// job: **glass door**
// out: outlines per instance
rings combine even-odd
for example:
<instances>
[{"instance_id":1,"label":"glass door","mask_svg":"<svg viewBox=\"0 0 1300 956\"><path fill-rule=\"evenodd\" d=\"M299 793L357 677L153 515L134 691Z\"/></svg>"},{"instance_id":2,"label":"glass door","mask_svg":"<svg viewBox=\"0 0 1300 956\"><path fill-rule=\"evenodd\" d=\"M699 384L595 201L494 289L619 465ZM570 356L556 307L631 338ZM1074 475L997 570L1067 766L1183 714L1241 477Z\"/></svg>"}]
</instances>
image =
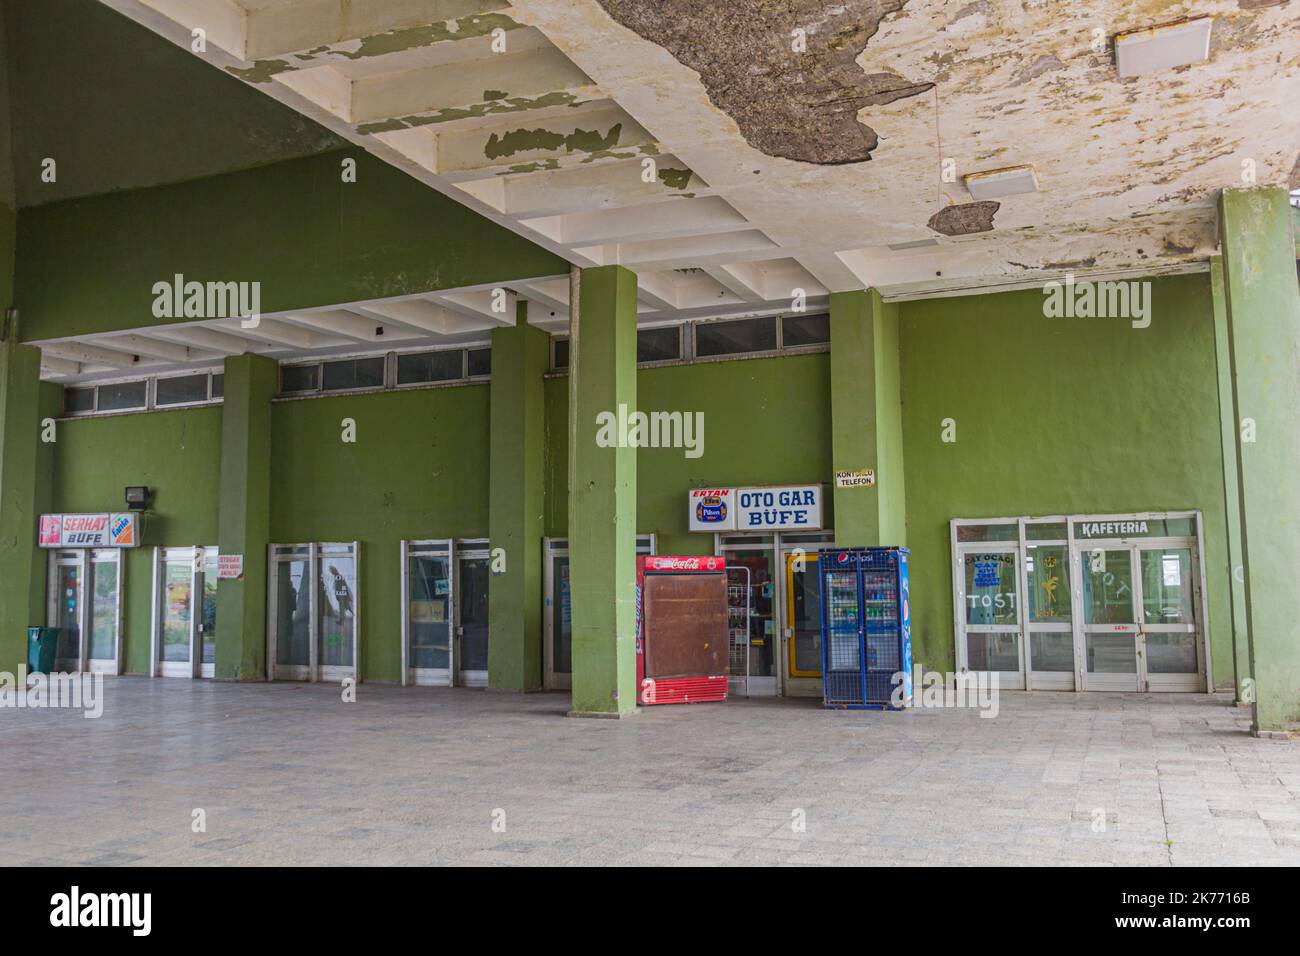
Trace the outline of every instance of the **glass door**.
<instances>
[{"instance_id":1,"label":"glass door","mask_svg":"<svg viewBox=\"0 0 1300 956\"><path fill-rule=\"evenodd\" d=\"M81 635L84 571L84 552L79 551L52 552L50 560L48 621L50 626L59 628L53 670L57 673L70 673L83 671L81 655Z\"/></svg>"},{"instance_id":2,"label":"glass door","mask_svg":"<svg viewBox=\"0 0 1300 956\"><path fill-rule=\"evenodd\" d=\"M200 566L200 585L198 589L202 603L199 617L200 677L210 679L215 676L215 654L219 548L215 547L204 548Z\"/></svg>"},{"instance_id":3,"label":"glass door","mask_svg":"<svg viewBox=\"0 0 1300 956\"><path fill-rule=\"evenodd\" d=\"M56 673L88 672L119 673L121 633L121 563L117 550L74 550L51 552L49 572L47 618L51 626L59 628L54 665Z\"/></svg>"},{"instance_id":4,"label":"glass door","mask_svg":"<svg viewBox=\"0 0 1300 956\"><path fill-rule=\"evenodd\" d=\"M316 640L316 679L334 682L356 676L358 628L357 623L357 557L355 545L323 544L317 547L318 610Z\"/></svg>"},{"instance_id":5,"label":"glass door","mask_svg":"<svg viewBox=\"0 0 1300 956\"><path fill-rule=\"evenodd\" d=\"M548 540L544 549L546 581L546 663L545 686L549 689L570 689L572 681L572 612L567 541L552 542Z\"/></svg>"},{"instance_id":6,"label":"glass door","mask_svg":"<svg viewBox=\"0 0 1300 956\"><path fill-rule=\"evenodd\" d=\"M309 680L312 661L312 602L310 545L294 546L273 546L269 578L269 618L271 622L269 662L271 679Z\"/></svg>"},{"instance_id":7,"label":"glass door","mask_svg":"<svg viewBox=\"0 0 1300 956\"><path fill-rule=\"evenodd\" d=\"M454 618L454 566L452 542L448 540L403 542L404 592L404 646L403 683L450 686L452 669L452 629Z\"/></svg>"},{"instance_id":8,"label":"glass door","mask_svg":"<svg viewBox=\"0 0 1300 956\"><path fill-rule=\"evenodd\" d=\"M567 539L546 538L543 545L545 581L544 624L545 635L544 686L548 689L570 690L572 675L572 612L569 570L569 555ZM656 535L650 534L637 536L636 551L638 555L656 554Z\"/></svg>"},{"instance_id":9,"label":"glass door","mask_svg":"<svg viewBox=\"0 0 1300 956\"><path fill-rule=\"evenodd\" d=\"M159 631L157 674L167 677L194 677L192 648L194 639L192 604L194 577L195 549L189 548L160 550L159 572L161 576L158 592L159 599L158 610Z\"/></svg>"},{"instance_id":10,"label":"glass door","mask_svg":"<svg viewBox=\"0 0 1300 956\"><path fill-rule=\"evenodd\" d=\"M119 673L121 616L121 560L118 550L104 550L89 551L91 603L88 612L88 626L87 669L93 672Z\"/></svg>"},{"instance_id":11,"label":"glass door","mask_svg":"<svg viewBox=\"0 0 1300 956\"><path fill-rule=\"evenodd\" d=\"M1205 688L1197 612L1199 602L1199 571L1192 546L1137 546L1138 582L1142 615L1141 628L1144 647L1145 684L1148 691L1197 691Z\"/></svg>"},{"instance_id":12,"label":"glass door","mask_svg":"<svg viewBox=\"0 0 1300 956\"><path fill-rule=\"evenodd\" d=\"M167 677L210 677L214 676L217 569L217 547L203 548L169 548L155 550L155 675Z\"/></svg>"},{"instance_id":13,"label":"glass door","mask_svg":"<svg viewBox=\"0 0 1300 956\"><path fill-rule=\"evenodd\" d=\"M720 539L719 554L725 558L728 569L747 568L749 573L748 674L735 673L730 676L743 680L749 696L773 696L777 694L780 661L777 646L776 543L771 535L749 537L741 536L726 536ZM731 585L744 578L728 576Z\"/></svg>"},{"instance_id":14,"label":"glass door","mask_svg":"<svg viewBox=\"0 0 1300 956\"><path fill-rule=\"evenodd\" d=\"M268 582L268 617L270 621L268 660L272 662L270 679L341 681L346 678L358 678L359 640L359 545L355 542L271 546Z\"/></svg>"},{"instance_id":15,"label":"glass door","mask_svg":"<svg viewBox=\"0 0 1300 956\"><path fill-rule=\"evenodd\" d=\"M986 672L1001 689L1025 689L1021 634L1019 547L1016 543L985 542L960 545L958 549L958 608L961 638L957 665L963 671Z\"/></svg>"},{"instance_id":16,"label":"glass door","mask_svg":"<svg viewBox=\"0 0 1300 956\"><path fill-rule=\"evenodd\" d=\"M1091 543L1080 551L1083 611L1084 690L1143 691L1141 658L1142 646L1141 633L1136 612L1137 549L1132 547Z\"/></svg>"},{"instance_id":17,"label":"glass door","mask_svg":"<svg viewBox=\"0 0 1300 956\"><path fill-rule=\"evenodd\" d=\"M488 679L488 608L489 562L486 542L467 542L457 548L456 650L455 655L457 674L456 682L464 686L485 687Z\"/></svg>"},{"instance_id":18,"label":"glass door","mask_svg":"<svg viewBox=\"0 0 1300 956\"><path fill-rule=\"evenodd\" d=\"M1029 541L1026 546L1024 562L1029 671L1027 689L1073 690L1075 686L1075 663L1070 571L1068 541L1044 543Z\"/></svg>"},{"instance_id":19,"label":"glass door","mask_svg":"<svg viewBox=\"0 0 1300 956\"><path fill-rule=\"evenodd\" d=\"M822 654L820 596L818 573L818 555L814 554L786 554L787 629L789 634L788 655L789 676L793 678L822 678Z\"/></svg>"}]
</instances>

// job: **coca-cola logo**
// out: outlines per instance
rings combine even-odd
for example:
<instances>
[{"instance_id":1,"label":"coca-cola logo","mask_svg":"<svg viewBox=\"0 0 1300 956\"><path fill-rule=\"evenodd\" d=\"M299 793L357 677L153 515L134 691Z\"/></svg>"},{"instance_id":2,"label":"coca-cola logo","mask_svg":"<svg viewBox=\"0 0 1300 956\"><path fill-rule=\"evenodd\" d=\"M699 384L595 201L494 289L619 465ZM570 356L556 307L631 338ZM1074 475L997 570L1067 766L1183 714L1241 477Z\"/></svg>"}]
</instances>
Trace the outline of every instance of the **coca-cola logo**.
<instances>
[{"instance_id":1,"label":"coca-cola logo","mask_svg":"<svg viewBox=\"0 0 1300 956\"><path fill-rule=\"evenodd\" d=\"M650 570L673 571L688 571L721 570L725 564L721 557L654 557L647 559L646 567Z\"/></svg>"}]
</instances>

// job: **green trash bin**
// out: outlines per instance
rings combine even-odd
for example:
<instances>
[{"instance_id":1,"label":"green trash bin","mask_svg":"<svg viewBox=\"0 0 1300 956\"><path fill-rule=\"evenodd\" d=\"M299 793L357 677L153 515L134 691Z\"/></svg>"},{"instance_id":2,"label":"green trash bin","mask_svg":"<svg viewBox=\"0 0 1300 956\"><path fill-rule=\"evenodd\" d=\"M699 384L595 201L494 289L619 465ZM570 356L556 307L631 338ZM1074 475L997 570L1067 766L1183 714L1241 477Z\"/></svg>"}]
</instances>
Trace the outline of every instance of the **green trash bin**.
<instances>
[{"instance_id":1,"label":"green trash bin","mask_svg":"<svg viewBox=\"0 0 1300 956\"><path fill-rule=\"evenodd\" d=\"M48 674L52 672L55 660L57 643L61 628L35 627L28 627L29 644L28 663L29 673L41 673Z\"/></svg>"}]
</instances>

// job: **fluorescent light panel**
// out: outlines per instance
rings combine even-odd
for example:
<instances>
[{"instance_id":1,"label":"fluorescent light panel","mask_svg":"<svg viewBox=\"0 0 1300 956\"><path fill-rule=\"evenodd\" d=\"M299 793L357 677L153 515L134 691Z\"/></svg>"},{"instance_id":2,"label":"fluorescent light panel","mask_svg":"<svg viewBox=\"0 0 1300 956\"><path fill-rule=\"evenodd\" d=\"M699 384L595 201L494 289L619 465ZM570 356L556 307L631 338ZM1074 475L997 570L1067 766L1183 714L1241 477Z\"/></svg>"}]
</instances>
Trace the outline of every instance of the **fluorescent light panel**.
<instances>
[{"instance_id":1,"label":"fluorescent light panel","mask_svg":"<svg viewBox=\"0 0 1300 956\"><path fill-rule=\"evenodd\" d=\"M1195 18L1117 34L1114 41L1118 75L1123 78L1201 62L1208 60L1213 18L1208 15Z\"/></svg>"},{"instance_id":2,"label":"fluorescent light panel","mask_svg":"<svg viewBox=\"0 0 1300 956\"><path fill-rule=\"evenodd\" d=\"M1022 165L969 174L963 177L965 184L973 199L978 200L998 199L1009 196L1036 192L1038 188L1036 177L1032 166Z\"/></svg>"}]
</instances>

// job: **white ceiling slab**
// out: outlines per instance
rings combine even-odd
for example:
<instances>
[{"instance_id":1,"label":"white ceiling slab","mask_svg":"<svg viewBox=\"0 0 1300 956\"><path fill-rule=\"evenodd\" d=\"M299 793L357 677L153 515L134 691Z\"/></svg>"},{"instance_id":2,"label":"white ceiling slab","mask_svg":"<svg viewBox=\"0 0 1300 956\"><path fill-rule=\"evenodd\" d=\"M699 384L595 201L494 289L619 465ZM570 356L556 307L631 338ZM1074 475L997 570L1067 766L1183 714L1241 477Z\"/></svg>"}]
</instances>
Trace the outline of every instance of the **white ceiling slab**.
<instances>
[{"instance_id":1,"label":"white ceiling slab","mask_svg":"<svg viewBox=\"0 0 1300 956\"><path fill-rule=\"evenodd\" d=\"M786 308L801 288L808 297L875 285L888 297L987 291L1059 274L1137 270L1149 275L1203 267L1214 246L1214 203L1224 186L1285 182L1300 152L1300 62L1295 55L1300 3L1186 2L1058 4L997 0L944 4L908 0L881 21L855 62L865 76L907 77L919 92L861 107L856 117L879 137L869 160L823 164L773 156L751 145L738 120L714 103L705 76L613 18L599 0L128 0L100 0L188 50L197 25L207 29L205 60L326 126L425 183L579 266L622 263L639 272L641 322L691 315L704 299L722 310ZM1108 42L1115 34L1195 14L1214 17L1208 62L1120 78ZM950 237L932 228L932 216L972 203L963 178L1010 166L1032 167L1038 191L1002 198L985 232ZM803 2L761 9L757 0L703 0L678 10L698 36L753 4L746 30L781 27L782 11L815 7ZM409 306L406 331L459 335L477 331ZM554 311L568 301L560 282L536 281L517 289ZM837 3L803 26L816 43L853 4ZM496 322L473 303L441 296L437 307L470 320ZM284 325L309 336L330 331L291 320ZM688 280L662 278L683 269L701 270ZM634 7L645 18L671 6Z\"/></svg>"}]
</instances>

